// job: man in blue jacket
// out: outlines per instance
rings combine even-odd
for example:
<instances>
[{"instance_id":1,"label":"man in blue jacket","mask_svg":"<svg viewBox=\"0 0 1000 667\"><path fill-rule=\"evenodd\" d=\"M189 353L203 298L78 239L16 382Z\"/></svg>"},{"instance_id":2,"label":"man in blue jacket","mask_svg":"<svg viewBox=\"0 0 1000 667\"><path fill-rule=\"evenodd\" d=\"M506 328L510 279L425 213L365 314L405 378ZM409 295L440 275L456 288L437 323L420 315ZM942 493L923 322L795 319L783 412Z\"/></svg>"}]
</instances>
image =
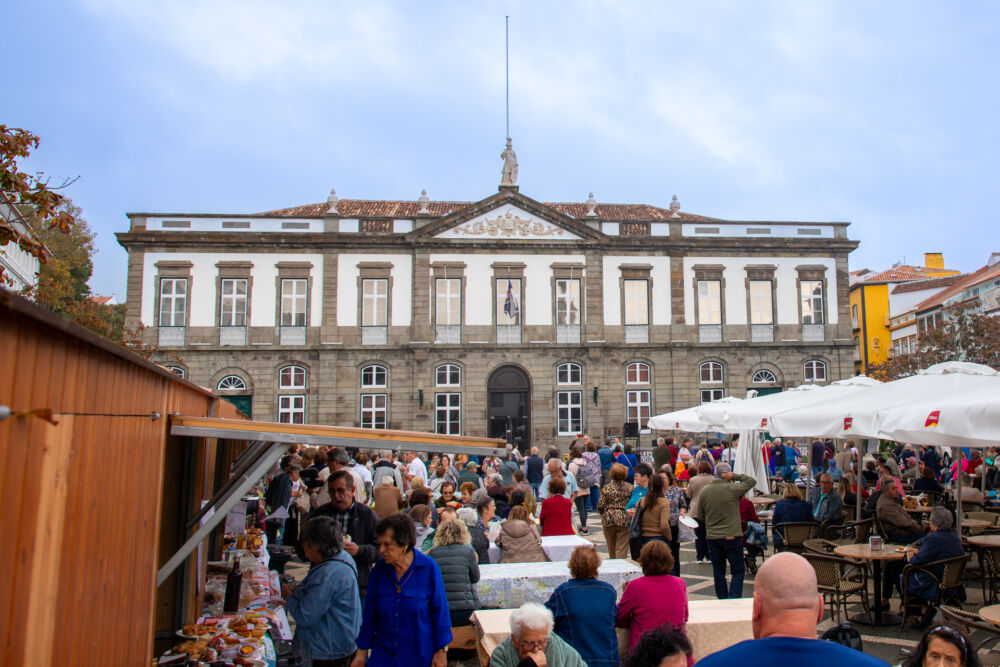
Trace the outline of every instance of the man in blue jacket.
<instances>
[{"instance_id":1,"label":"man in blue jacket","mask_svg":"<svg viewBox=\"0 0 1000 667\"><path fill-rule=\"evenodd\" d=\"M911 547L907 549L906 554L909 564L919 565L964 555L964 551L960 539L951 529L953 525L953 516L950 511L940 505L931 510L929 519L930 531L920 544L919 549ZM931 573L918 571L910 574L908 584L910 594L929 601L937 599L941 592L934 577L940 578L943 574L943 566L937 566L931 569ZM937 610L934 606L928 606L921 617L913 623L915 627L925 627L933 620ZM943 593L961 595L961 591L946 591Z\"/></svg>"}]
</instances>

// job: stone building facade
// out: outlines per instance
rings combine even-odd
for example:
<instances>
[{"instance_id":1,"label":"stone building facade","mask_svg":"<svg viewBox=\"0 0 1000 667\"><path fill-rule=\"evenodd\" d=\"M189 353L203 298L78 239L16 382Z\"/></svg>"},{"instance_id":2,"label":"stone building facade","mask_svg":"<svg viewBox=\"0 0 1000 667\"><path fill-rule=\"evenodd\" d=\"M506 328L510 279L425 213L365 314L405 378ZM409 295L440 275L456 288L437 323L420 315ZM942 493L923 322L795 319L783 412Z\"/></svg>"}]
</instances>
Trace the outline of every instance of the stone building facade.
<instances>
[{"instance_id":1,"label":"stone building facade","mask_svg":"<svg viewBox=\"0 0 1000 667\"><path fill-rule=\"evenodd\" d=\"M566 445L581 430L596 435L622 433L625 422L644 424L648 416L755 389L764 393L808 382L828 382L853 374L851 323L848 308L848 253L858 245L847 237L847 223L754 222L721 220L682 212L675 198L668 208L634 204L541 203L504 184L496 194L475 202L339 200L333 193L327 202L250 215L129 213L130 229L117 237L129 253L127 320L147 325L148 342L160 345L160 362L229 398L256 419L432 431L471 435L509 435L521 444Z\"/></svg>"}]
</instances>

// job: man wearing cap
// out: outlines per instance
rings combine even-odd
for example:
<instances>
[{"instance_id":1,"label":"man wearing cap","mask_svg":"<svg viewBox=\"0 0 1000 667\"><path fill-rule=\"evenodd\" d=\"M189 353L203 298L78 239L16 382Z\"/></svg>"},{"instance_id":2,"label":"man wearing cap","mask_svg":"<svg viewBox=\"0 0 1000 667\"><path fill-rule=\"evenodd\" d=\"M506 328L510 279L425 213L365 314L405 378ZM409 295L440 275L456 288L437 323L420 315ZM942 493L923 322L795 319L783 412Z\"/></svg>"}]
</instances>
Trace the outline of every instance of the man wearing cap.
<instances>
[{"instance_id":1,"label":"man wearing cap","mask_svg":"<svg viewBox=\"0 0 1000 667\"><path fill-rule=\"evenodd\" d=\"M479 466L474 461L470 461L465 465L465 469L458 475L457 486L460 488L463 483L470 482L474 484L478 490L484 488L480 477L477 473Z\"/></svg>"},{"instance_id":2,"label":"man wearing cap","mask_svg":"<svg viewBox=\"0 0 1000 667\"><path fill-rule=\"evenodd\" d=\"M709 556L713 569L715 591L718 599L741 598L745 568L739 506L739 498L756 486L756 479L746 475L734 475L727 463L719 463L715 470L717 478L702 489L699 495L695 518L705 526ZM726 582L726 564L728 560L732 577L728 588Z\"/></svg>"}]
</instances>

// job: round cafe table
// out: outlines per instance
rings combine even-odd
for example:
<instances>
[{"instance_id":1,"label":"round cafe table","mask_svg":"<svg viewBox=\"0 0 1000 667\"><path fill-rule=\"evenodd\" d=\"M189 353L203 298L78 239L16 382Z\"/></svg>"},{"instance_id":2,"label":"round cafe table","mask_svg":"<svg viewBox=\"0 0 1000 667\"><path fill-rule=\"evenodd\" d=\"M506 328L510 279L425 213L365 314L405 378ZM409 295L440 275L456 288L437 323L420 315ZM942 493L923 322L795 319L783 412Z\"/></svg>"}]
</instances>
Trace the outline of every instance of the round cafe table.
<instances>
[{"instance_id":1,"label":"round cafe table","mask_svg":"<svg viewBox=\"0 0 1000 667\"><path fill-rule=\"evenodd\" d=\"M983 528L990 527L994 525L992 521L977 519L970 519L962 518L962 529L965 530L977 528Z\"/></svg>"},{"instance_id":2,"label":"round cafe table","mask_svg":"<svg viewBox=\"0 0 1000 667\"><path fill-rule=\"evenodd\" d=\"M1000 605L992 605L981 608L978 613L979 613L980 617L994 625L1000 626Z\"/></svg>"},{"instance_id":3,"label":"round cafe table","mask_svg":"<svg viewBox=\"0 0 1000 667\"><path fill-rule=\"evenodd\" d=\"M967 538L968 544L979 547L1000 547L1000 535L978 535Z\"/></svg>"},{"instance_id":4,"label":"round cafe table","mask_svg":"<svg viewBox=\"0 0 1000 667\"><path fill-rule=\"evenodd\" d=\"M779 499L768 497L757 497L752 500L752 504L759 506L768 506L777 503Z\"/></svg>"},{"instance_id":5,"label":"round cafe table","mask_svg":"<svg viewBox=\"0 0 1000 667\"><path fill-rule=\"evenodd\" d=\"M862 613L854 615L851 620L858 623L876 626L882 626L897 625L902 623L902 619L898 614L890 613L883 613L880 609L882 594L882 562L900 560L904 558L906 552L898 550L896 545L884 544L884 550L874 550L866 543L837 546L833 552L838 556L855 559L868 560L873 563L874 595L874 616Z\"/></svg>"}]
</instances>

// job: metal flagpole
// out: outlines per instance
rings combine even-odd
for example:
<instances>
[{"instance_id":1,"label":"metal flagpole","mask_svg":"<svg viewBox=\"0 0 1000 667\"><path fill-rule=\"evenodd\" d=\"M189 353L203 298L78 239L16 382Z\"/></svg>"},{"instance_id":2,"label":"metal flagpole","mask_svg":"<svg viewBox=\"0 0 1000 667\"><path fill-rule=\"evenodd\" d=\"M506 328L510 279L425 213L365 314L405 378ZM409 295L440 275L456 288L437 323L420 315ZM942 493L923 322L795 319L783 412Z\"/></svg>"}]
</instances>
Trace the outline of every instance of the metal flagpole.
<instances>
[{"instance_id":1,"label":"metal flagpole","mask_svg":"<svg viewBox=\"0 0 1000 667\"><path fill-rule=\"evenodd\" d=\"M510 138L509 119L509 16L505 16L505 63L506 85L506 137Z\"/></svg>"}]
</instances>

